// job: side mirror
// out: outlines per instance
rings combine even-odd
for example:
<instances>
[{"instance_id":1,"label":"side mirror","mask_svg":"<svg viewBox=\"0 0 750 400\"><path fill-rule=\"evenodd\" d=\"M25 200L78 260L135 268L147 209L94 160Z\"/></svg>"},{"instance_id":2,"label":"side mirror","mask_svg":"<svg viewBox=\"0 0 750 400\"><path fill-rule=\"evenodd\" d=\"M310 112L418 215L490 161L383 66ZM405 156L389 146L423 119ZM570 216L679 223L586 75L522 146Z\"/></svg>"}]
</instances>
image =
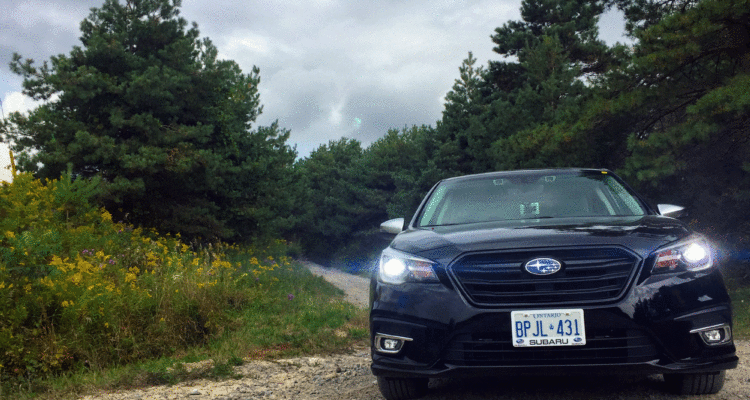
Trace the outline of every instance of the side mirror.
<instances>
[{"instance_id":1,"label":"side mirror","mask_svg":"<svg viewBox=\"0 0 750 400\"><path fill-rule=\"evenodd\" d=\"M404 222L404 218L395 218L382 223L380 226L380 230L384 232L396 235L397 234L403 231Z\"/></svg>"},{"instance_id":2,"label":"side mirror","mask_svg":"<svg viewBox=\"0 0 750 400\"><path fill-rule=\"evenodd\" d=\"M685 210L684 207L679 206L670 204L658 204L657 206L658 210L661 215L673 218L678 218L683 215Z\"/></svg>"}]
</instances>

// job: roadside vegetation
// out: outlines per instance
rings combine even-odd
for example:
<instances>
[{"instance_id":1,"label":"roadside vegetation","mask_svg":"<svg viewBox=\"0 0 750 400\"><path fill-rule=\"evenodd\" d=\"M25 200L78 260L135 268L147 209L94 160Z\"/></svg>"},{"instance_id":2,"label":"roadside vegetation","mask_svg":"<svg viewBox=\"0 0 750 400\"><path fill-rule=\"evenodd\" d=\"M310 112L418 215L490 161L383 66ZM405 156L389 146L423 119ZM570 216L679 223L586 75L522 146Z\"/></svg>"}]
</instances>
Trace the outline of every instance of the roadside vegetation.
<instances>
[{"instance_id":1,"label":"roadside vegetation","mask_svg":"<svg viewBox=\"0 0 750 400\"><path fill-rule=\"evenodd\" d=\"M291 260L286 254L287 244L279 240L242 246L221 243L187 243L178 235L163 235L112 220L110 213L90 202L99 182L85 179L72 180L69 174L45 184L28 174L19 174L12 184L0 186L0 331L0 394L14 398L33 397L52 391L51 398L64 398L84 390L173 382L195 376L180 368L180 363L210 359L214 360L214 368L200 373L210 376L226 375L232 370L226 366L246 359L329 352L344 349L367 335L366 313L342 301L342 293Z\"/></svg>"},{"instance_id":2,"label":"roadside vegetation","mask_svg":"<svg viewBox=\"0 0 750 400\"><path fill-rule=\"evenodd\" d=\"M750 287L746 286L742 287L731 287L729 289L733 304L733 314L734 332L735 338L747 340L750 339Z\"/></svg>"},{"instance_id":3,"label":"roadside vegetation","mask_svg":"<svg viewBox=\"0 0 750 400\"><path fill-rule=\"evenodd\" d=\"M733 312L734 334L735 338L747 340L750 339L750 277L747 272L750 268L746 263L731 263L725 272L725 279L730 296L732 300Z\"/></svg>"}]
</instances>

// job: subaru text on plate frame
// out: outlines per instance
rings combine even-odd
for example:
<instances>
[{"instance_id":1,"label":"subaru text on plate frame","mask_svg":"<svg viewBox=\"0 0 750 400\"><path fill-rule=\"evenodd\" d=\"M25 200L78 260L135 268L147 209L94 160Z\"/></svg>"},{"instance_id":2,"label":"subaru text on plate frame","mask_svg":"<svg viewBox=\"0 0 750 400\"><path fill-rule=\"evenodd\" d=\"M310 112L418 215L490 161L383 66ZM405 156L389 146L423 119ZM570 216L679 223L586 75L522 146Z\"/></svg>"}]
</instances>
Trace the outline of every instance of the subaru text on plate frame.
<instances>
[{"instance_id":1,"label":"subaru text on plate frame","mask_svg":"<svg viewBox=\"0 0 750 400\"><path fill-rule=\"evenodd\" d=\"M442 180L433 187L407 225L402 218L385 222L380 229L397 235L383 252L371 278L370 313L372 367L382 393L388 400L416 398L426 394L428 379L449 376L579 374L664 374L666 386L680 394L714 394L722 388L726 369L735 368L738 362L732 337L731 305L711 243L675 218L683 209L670 205L659 205L656 211L610 171L598 169L552 169L486 173Z\"/></svg>"}]
</instances>

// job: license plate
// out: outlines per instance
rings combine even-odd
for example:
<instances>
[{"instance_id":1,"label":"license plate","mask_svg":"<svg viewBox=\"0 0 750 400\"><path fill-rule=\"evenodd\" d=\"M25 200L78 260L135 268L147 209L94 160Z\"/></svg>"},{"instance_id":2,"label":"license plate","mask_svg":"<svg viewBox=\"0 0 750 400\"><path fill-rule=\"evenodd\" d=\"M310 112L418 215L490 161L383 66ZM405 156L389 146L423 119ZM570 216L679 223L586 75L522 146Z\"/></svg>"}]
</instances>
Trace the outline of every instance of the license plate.
<instances>
[{"instance_id":1,"label":"license plate","mask_svg":"<svg viewBox=\"0 0 750 400\"><path fill-rule=\"evenodd\" d=\"M583 309L559 309L557 310L541 310L515 311L511 313L513 347L569 346L577 346L586 344Z\"/></svg>"}]
</instances>

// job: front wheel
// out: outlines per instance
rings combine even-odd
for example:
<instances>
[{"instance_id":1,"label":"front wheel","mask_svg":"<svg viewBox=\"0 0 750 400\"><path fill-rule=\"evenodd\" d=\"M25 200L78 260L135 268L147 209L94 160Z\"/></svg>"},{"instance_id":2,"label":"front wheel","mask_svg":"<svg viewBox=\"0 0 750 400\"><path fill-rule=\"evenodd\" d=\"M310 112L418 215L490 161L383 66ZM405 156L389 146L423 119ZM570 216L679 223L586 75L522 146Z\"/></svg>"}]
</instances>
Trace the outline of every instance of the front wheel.
<instances>
[{"instance_id":1,"label":"front wheel","mask_svg":"<svg viewBox=\"0 0 750 400\"><path fill-rule=\"evenodd\" d=\"M428 379L424 378L394 378L377 376L377 380L379 389L382 395L388 400L404 400L420 398L426 395L428 387Z\"/></svg>"},{"instance_id":2,"label":"front wheel","mask_svg":"<svg viewBox=\"0 0 750 400\"><path fill-rule=\"evenodd\" d=\"M725 378L725 371L695 374L664 374L664 379L667 386L672 392L682 395L691 395L714 394L720 391L723 386Z\"/></svg>"}]
</instances>

